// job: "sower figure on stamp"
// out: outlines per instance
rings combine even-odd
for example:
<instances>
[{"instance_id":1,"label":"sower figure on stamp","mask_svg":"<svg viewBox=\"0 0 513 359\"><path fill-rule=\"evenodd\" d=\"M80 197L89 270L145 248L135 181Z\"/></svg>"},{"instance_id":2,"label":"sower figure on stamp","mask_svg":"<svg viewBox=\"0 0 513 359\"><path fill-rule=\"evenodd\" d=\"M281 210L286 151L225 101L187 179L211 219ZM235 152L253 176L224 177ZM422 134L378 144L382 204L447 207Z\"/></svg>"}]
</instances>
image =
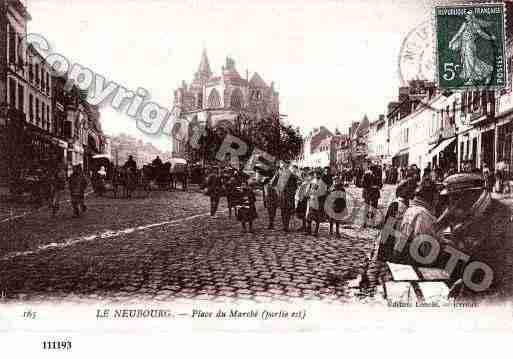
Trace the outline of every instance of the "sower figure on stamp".
<instances>
[{"instance_id":1,"label":"sower figure on stamp","mask_svg":"<svg viewBox=\"0 0 513 359\"><path fill-rule=\"evenodd\" d=\"M461 26L459 30L449 43L449 48L454 51L458 51L460 56L462 69L459 75L462 80L465 81L465 85L472 85L474 82L486 80L486 84L490 82L490 77L493 71L493 66L480 59L477 55L477 38L481 37L487 40L495 40L495 35L489 35L483 31L482 27L490 26L490 22L476 18L472 10L467 10L465 17L465 21Z\"/></svg>"}]
</instances>

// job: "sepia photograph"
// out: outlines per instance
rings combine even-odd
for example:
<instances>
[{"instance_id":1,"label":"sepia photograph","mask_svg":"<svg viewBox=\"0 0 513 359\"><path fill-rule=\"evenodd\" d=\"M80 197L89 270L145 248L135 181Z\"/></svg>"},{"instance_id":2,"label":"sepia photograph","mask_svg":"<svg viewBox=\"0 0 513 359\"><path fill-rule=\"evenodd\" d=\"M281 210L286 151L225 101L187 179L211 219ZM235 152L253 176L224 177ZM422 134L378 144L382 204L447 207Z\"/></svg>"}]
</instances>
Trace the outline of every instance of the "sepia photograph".
<instances>
[{"instance_id":1,"label":"sepia photograph","mask_svg":"<svg viewBox=\"0 0 513 359\"><path fill-rule=\"evenodd\" d=\"M128 335L216 333L361 333L434 331L438 333L485 332L510 333L513 329L513 110L513 2L502 0L476 1L430 0L272 0L252 1L216 0L0 0L0 339L32 335L26 346L35 353L78 351L81 335L116 334L116 340L130 342Z\"/></svg>"}]
</instances>

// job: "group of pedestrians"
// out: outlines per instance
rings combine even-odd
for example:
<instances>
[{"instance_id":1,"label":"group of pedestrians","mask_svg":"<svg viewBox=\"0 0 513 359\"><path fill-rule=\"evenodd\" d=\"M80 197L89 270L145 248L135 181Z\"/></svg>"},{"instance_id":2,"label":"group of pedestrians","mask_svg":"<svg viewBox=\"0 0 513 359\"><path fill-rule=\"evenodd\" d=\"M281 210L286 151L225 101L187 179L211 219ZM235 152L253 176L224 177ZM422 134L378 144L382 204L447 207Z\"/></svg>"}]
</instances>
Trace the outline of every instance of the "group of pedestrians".
<instances>
[{"instance_id":1,"label":"group of pedestrians","mask_svg":"<svg viewBox=\"0 0 513 359\"><path fill-rule=\"evenodd\" d=\"M74 166L71 174L68 178L66 169L64 165L55 165L47 169L42 176L38 184L38 197L36 201L37 208L42 206L46 201L53 217L57 214L66 189L67 183L70 195L70 200L73 210L73 217L79 217L81 212L85 212L87 208L84 202L85 194L88 182L84 173L81 165Z\"/></svg>"},{"instance_id":2,"label":"group of pedestrians","mask_svg":"<svg viewBox=\"0 0 513 359\"><path fill-rule=\"evenodd\" d=\"M318 236L320 224L324 222L330 224L330 235L335 228L337 236L340 236L340 221L335 214L344 212L346 208L346 202L344 197L346 177L332 175L329 167L316 169L300 169L294 165L282 163L279 169L273 170L266 170L258 169L256 178L250 177L241 172L233 171L227 175L217 167L211 168L206 179L205 192L210 198L210 216L215 219L221 197L226 197L230 217L233 206L237 208L237 219L241 222L244 232L248 229L253 232L253 222L258 216L256 208L256 198L255 191L261 188L263 196L263 203L268 215L268 229L274 229L276 216L280 212L283 232L290 232L294 216L300 220L302 224L298 231ZM339 192L333 202L328 205L330 213L326 213L325 202L331 192Z\"/></svg>"}]
</instances>

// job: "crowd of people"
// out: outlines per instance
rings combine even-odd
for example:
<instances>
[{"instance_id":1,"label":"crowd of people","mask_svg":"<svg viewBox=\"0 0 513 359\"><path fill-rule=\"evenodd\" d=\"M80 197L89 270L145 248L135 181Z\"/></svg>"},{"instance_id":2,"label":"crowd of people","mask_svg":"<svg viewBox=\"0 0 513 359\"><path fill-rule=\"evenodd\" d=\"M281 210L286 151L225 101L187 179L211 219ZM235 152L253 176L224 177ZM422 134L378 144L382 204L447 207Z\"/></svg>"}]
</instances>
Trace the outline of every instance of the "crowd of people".
<instances>
[{"instance_id":1,"label":"crowd of people","mask_svg":"<svg viewBox=\"0 0 513 359\"><path fill-rule=\"evenodd\" d=\"M448 171L442 174L429 166L422 171L415 165L395 169L399 177L394 200L389 204L379 222L375 219L384 183L395 181L392 167L384 167L375 163L367 163L364 169L355 169L352 175L345 173L332 174L330 168L301 169L294 165L282 163L281 167L275 170L257 170L257 176L251 176L235 171L223 171L217 167L209 168L204 190L211 200L211 217L215 218L220 199L226 196L229 209L236 207L236 217L241 223L243 232L254 231L253 221L258 217L255 191L260 187L263 191L263 201L267 213L268 229L274 229L276 214L280 211L283 232L292 231L294 216L302 225L295 230L302 233L318 236L320 223L329 223L329 235L340 236L340 227L356 216L346 216L348 208L345 195L348 184L352 181L361 189L363 219L362 228L372 224L381 231L372 255L376 260L417 265L408 248L415 238L429 236L439 241L441 246L463 250L472 258L480 251L475 249L491 239L498 240L507 228L495 225L497 220L507 224L510 219L510 212L498 199L492 198L491 191L487 186L486 167L479 173L475 171L458 172ZM453 282L462 276L465 263L460 263L450 275ZM442 255L431 265L444 267L448 260L447 256ZM397 236L398 232L408 245L396 247L397 241L389 238ZM429 244L418 248L420 255L428 256L430 248ZM335 199L328 204L328 198ZM507 178L503 171L502 178ZM336 192L337 196L329 196Z\"/></svg>"},{"instance_id":2,"label":"crowd of people","mask_svg":"<svg viewBox=\"0 0 513 359\"><path fill-rule=\"evenodd\" d=\"M292 218L297 217L301 222L301 227L297 230L310 234L318 235L320 223L326 222L330 224L330 234L336 233L339 237L341 221L325 211L325 202L331 192L344 193L348 178L342 175L333 176L329 167L314 169L300 169L296 166L283 163L281 167L275 170L267 170L257 169L254 177L239 171L231 170L223 170L218 167L209 167L205 183L205 194L210 197L211 208L211 217L215 219L221 197L226 197L230 217L233 206L237 208L236 218L241 222L243 231L254 232L253 221L257 218L255 190L261 189L268 218L268 229L274 229L276 214L280 211L283 231L287 232L291 230ZM343 195L338 195L330 207L335 214L342 213L346 210L346 203Z\"/></svg>"},{"instance_id":3,"label":"crowd of people","mask_svg":"<svg viewBox=\"0 0 513 359\"><path fill-rule=\"evenodd\" d=\"M457 173L452 170L443 173L428 166L421 171L416 165L398 167L382 165L370 162L353 170L345 169L334 174L330 168L303 168L283 162L275 169L256 168L254 174L218 166L209 166L201 183L204 194L210 198L210 216L215 219L221 198L226 197L229 217L233 215L241 224L243 233L255 231L254 222L258 217L256 190L262 190L263 203L267 213L268 230L274 229L276 215L280 212L283 232L293 231L294 216L302 224L295 230L310 235L318 236L321 222L329 224L329 234L341 237L340 228L356 217L349 215L346 193L347 186L354 185L361 190L363 217L362 227L374 226L382 230L372 255L376 260L400 263L414 263L409 250L398 250L395 245L397 241L389 239L399 233L409 244L416 238L427 235L439 240L442 245L467 250L471 254L482 239L496 236L498 228L493 223L501 216L506 216L504 223L510 222L510 212L491 196L493 191L509 191L510 170L504 161L500 160L495 170L490 170L485 163L480 171L469 167ZM78 217L87 210L84 199L90 176L85 174L81 165L74 166L71 175L67 176L65 166L56 165L41 174L40 191L47 193L48 205L55 216L67 184L74 217ZM395 198L388 206L383 216L376 216L383 185L396 183ZM131 156L122 168L131 171L137 171L137 165ZM95 174L99 177L106 176L107 172L103 166ZM151 164L157 167L162 165L158 158ZM455 276L461 276L461 268L455 271ZM424 252L426 248L419 248L419 253Z\"/></svg>"},{"instance_id":4,"label":"crowd of people","mask_svg":"<svg viewBox=\"0 0 513 359\"><path fill-rule=\"evenodd\" d=\"M450 259L450 254L455 250L461 251L471 260L482 260L488 251L487 246L495 246L509 236L507 223L510 223L511 215L510 209L492 196L492 192L485 174L475 171L450 174L441 182L434 181L428 170L418 182L414 176L401 181L396 188L396 197L389 205L385 215L380 236L372 256L379 261L427 266L418 262L418 258L414 258L410 246L416 239L429 237L437 241L441 248L438 256L428 265L445 269ZM468 290L461 280L466 263L461 260L450 274L452 283L458 283L458 290ZM433 248L430 243L423 243L418 249L419 256L426 258ZM397 245L400 236L404 245Z\"/></svg>"},{"instance_id":5,"label":"crowd of people","mask_svg":"<svg viewBox=\"0 0 513 359\"><path fill-rule=\"evenodd\" d=\"M32 202L37 210L47 203L53 217L58 212L63 195L67 189L70 194L70 200L73 210L73 216L78 217L88 209L84 202L86 189L90 186L98 196L102 196L107 192L108 182L112 185L116 183L127 188L128 198L140 179L149 173L148 169L152 170L151 176L147 176L148 181L152 180L159 183L164 176L167 182L172 182L165 189L176 188L175 184L177 180L181 182L181 188L187 191L189 181L202 182L202 173L194 168L184 165L182 173L173 177L168 169L158 156L150 163L139 168L133 156L128 156L127 161L118 168L110 163L91 166L91 171L84 171L82 164L74 165L70 174L65 164L52 161L42 167L32 171L31 175L26 177L30 179L31 186L26 186L23 191L30 193Z\"/></svg>"}]
</instances>

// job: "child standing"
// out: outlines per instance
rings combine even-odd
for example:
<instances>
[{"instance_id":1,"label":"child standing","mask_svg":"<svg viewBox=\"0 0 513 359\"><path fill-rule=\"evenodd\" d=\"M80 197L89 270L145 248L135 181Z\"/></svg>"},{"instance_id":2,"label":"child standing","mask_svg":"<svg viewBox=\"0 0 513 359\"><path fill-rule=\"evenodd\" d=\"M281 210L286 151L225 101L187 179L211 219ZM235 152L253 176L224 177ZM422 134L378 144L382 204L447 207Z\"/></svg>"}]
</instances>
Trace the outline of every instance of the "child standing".
<instances>
[{"instance_id":1,"label":"child standing","mask_svg":"<svg viewBox=\"0 0 513 359\"><path fill-rule=\"evenodd\" d=\"M330 228L329 232L331 236L333 233L333 226L335 223L336 231L336 236L340 239L340 227L341 221L335 217L343 216L345 210L346 210L347 206L345 198L337 196L333 204L333 217L328 215L329 219ZM336 192L345 193L345 189L343 180L336 178L334 183L330 190L331 193Z\"/></svg>"},{"instance_id":2,"label":"child standing","mask_svg":"<svg viewBox=\"0 0 513 359\"><path fill-rule=\"evenodd\" d=\"M241 222L243 229L243 233L247 233L246 224L249 224L249 233L254 233L253 228L253 221L258 217L256 209L256 197L253 188L256 184L251 180L248 182L243 182L241 187L242 195L242 205L238 208L237 213L237 219Z\"/></svg>"}]
</instances>

